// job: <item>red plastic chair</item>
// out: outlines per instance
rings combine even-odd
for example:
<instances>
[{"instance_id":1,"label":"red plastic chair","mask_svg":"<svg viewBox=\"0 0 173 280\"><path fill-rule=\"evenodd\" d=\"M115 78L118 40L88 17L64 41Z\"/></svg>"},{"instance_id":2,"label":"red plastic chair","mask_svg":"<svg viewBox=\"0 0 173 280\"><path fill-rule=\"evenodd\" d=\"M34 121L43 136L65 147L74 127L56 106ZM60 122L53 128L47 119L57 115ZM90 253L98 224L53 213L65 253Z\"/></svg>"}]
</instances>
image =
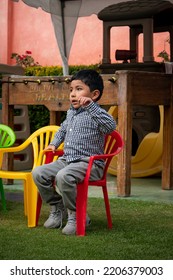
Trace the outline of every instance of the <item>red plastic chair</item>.
<instances>
[{"instance_id":1,"label":"red plastic chair","mask_svg":"<svg viewBox=\"0 0 173 280\"><path fill-rule=\"evenodd\" d=\"M112 158L116 155L120 153L122 149L124 144L121 135L116 131L114 131L110 134L106 135L105 144L105 149L103 155L97 155L91 156L89 162L87 171L83 182L78 184L77 187L76 211L77 228L76 234L81 236L85 236L86 218L87 205L88 191L88 186L93 186L102 187L105 205L108 224L108 228L112 229L112 219L111 217L109 201L107 187L107 182L106 177L108 168ZM91 170L93 162L99 159L105 159L105 167L103 176L101 180L93 181L89 181L90 175ZM63 150L59 150L54 153L51 151L46 151L46 159L45 163L49 163L53 161L55 156L59 156L63 154ZM37 223L39 218L42 201L40 195L38 197L37 211L37 215L36 219Z\"/></svg>"}]
</instances>

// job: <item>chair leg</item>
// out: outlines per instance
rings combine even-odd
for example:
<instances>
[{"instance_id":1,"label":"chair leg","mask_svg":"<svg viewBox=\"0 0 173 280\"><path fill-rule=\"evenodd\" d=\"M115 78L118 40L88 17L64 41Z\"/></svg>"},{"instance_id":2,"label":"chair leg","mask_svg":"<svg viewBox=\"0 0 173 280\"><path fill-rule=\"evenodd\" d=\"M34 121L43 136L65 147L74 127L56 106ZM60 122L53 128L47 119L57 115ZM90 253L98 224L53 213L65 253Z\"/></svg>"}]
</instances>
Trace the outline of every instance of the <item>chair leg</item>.
<instances>
[{"instance_id":1,"label":"chair leg","mask_svg":"<svg viewBox=\"0 0 173 280\"><path fill-rule=\"evenodd\" d=\"M40 213L42 205L42 199L40 195L40 193L38 193L37 202L36 217L36 227L38 225L39 217L40 217Z\"/></svg>"},{"instance_id":2,"label":"chair leg","mask_svg":"<svg viewBox=\"0 0 173 280\"><path fill-rule=\"evenodd\" d=\"M37 201L38 193L37 188L34 183L30 175L29 177L28 175L26 190L27 188L27 205L28 223L28 227L35 227L36 225L36 219L37 205Z\"/></svg>"},{"instance_id":3,"label":"chair leg","mask_svg":"<svg viewBox=\"0 0 173 280\"><path fill-rule=\"evenodd\" d=\"M2 179L0 177L0 190L1 196L2 208L3 210L7 210L6 206L6 202L4 190Z\"/></svg>"},{"instance_id":4,"label":"chair leg","mask_svg":"<svg viewBox=\"0 0 173 280\"><path fill-rule=\"evenodd\" d=\"M102 186L103 193L105 205L107 218L108 224L108 226L111 230L112 228L112 220L111 216L110 207L108 195L107 188L106 186Z\"/></svg>"},{"instance_id":5,"label":"chair leg","mask_svg":"<svg viewBox=\"0 0 173 280\"><path fill-rule=\"evenodd\" d=\"M27 207L28 209L27 202L27 192L26 181L24 181L24 213L26 217L28 214L28 212Z\"/></svg>"},{"instance_id":6,"label":"chair leg","mask_svg":"<svg viewBox=\"0 0 173 280\"><path fill-rule=\"evenodd\" d=\"M84 186L84 184L78 184L77 186L77 190L76 207L76 224L77 222L76 229L76 234L79 236L85 236L86 220L87 201L88 186Z\"/></svg>"}]
</instances>

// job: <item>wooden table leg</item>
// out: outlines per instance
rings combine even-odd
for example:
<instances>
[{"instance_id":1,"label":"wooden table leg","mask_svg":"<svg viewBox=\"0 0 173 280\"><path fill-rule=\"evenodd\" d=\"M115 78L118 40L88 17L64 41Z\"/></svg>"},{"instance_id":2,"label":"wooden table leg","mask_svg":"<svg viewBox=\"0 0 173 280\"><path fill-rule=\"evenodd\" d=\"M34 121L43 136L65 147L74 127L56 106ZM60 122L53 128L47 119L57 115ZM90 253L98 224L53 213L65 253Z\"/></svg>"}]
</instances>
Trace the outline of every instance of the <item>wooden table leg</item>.
<instances>
[{"instance_id":1,"label":"wooden table leg","mask_svg":"<svg viewBox=\"0 0 173 280\"><path fill-rule=\"evenodd\" d=\"M58 125L58 127L61 123L61 113L63 112L59 111L50 111L50 125Z\"/></svg>"},{"instance_id":2,"label":"wooden table leg","mask_svg":"<svg viewBox=\"0 0 173 280\"><path fill-rule=\"evenodd\" d=\"M128 80L127 74L122 74L119 78L118 102L118 129L124 141L124 147L122 152L118 155L117 166L117 195L120 196L130 196L131 192L131 161L132 139L132 110L131 97L130 97L132 93L130 84L132 84Z\"/></svg>"},{"instance_id":3,"label":"wooden table leg","mask_svg":"<svg viewBox=\"0 0 173 280\"><path fill-rule=\"evenodd\" d=\"M2 86L3 90L2 91L2 123L6 125L11 127L14 131L14 107L13 105L9 105L9 85L8 83L4 83ZM14 157L13 154L9 153L10 154L4 154L3 162L2 167L3 170L13 170L14 161ZM6 184L13 184L13 179L3 179L3 183ZM7 82L9 78L7 77L5 79Z\"/></svg>"},{"instance_id":4,"label":"wooden table leg","mask_svg":"<svg viewBox=\"0 0 173 280\"><path fill-rule=\"evenodd\" d=\"M163 158L162 181L162 189L167 190L173 189L173 133L172 129L173 125L173 106L171 103L170 106L164 106L164 116L163 135Z\"/></svg>"}]
</instances>

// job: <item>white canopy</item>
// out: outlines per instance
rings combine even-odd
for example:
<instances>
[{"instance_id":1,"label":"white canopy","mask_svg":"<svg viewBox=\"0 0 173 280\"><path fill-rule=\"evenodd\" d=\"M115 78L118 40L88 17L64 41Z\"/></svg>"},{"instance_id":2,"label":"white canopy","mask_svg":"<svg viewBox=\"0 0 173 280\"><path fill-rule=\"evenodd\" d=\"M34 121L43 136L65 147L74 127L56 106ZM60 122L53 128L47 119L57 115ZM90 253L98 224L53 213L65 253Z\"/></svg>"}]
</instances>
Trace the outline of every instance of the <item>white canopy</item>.
<instances>
[{"instance_id":1,"label":"white canopy","mask_svg":"<svg viewBox=\"0 0 173 280\"><path fill-rule=\"evenodd\" d=\"M32 0L21 0L26 4L32 7L37 8L42 8L46 12L50 13L54 29L57 42L60 52L62 60L63 70L63 75L68 75L69 72L68 67L68 60L73 39L74 34L76 27L78 17L88 16L92 14L97 14L104 8L113 4L117 4L121 2L136 1L140 0L36 0L38 1ZM19 0L13 0L11 1L19 2ZM173 3L173 0L169 0L169 2Z\"/></svg>"}]
</instances>

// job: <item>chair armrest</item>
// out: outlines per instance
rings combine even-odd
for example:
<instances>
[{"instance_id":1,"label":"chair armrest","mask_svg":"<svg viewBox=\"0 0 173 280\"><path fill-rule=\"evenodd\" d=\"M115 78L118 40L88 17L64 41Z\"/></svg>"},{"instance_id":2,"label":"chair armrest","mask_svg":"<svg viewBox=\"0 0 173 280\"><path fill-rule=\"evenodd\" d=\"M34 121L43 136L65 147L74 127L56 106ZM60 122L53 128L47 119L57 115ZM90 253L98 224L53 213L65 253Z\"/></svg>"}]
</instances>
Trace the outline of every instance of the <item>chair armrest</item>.
<instances>
[{"instance_id":1,"label":"chair armrest","mask_svg":"<svg viewBox=\"0 0 173 280\"><path fill-rule=\"evenodd\" d=\"M89 181L91 171L92 167L93 164L95 160L98 160L103 159L104 161L108 160L107 161L104 171L104 175L106 174L107 170L112 158L116 155L120 153L122 149L122 147L118 147L115 152L108 154L95 155L90 157L89 163L85 178L85 181Z\"/></svg>"},{"instance_id":2,"label":"chair armrest","mask_svg":"<svg viewBox=\"0 0 173 280\"><path fill-rule=\"evenodd\" d=\"M85 178L85 181L89 181L91 170L93 164L95 160L104 159L102 160L111 159L109 160L110 162L112 158L121 151L121 147L120 149L116 149L118 150L114 153L110 154L105 154L90 156L90 158L89 162L88 167ZM45 163L51 163L53 160L55 156L59 156L58 157L63 155L64 154L64 150L60 149L54 152L51 150L46 150L42 152L45 154L46 158Z\"/></svg>"},{"instance_id":3,"label":"chair armrest","mask_svg":"<svg viewBox=\"0 0 173 280\"><path fill-rule=\"evenodd\" d=\"M2 167L3 157L4 159L4 154L8 153L12 153L19 152L25 149L29 144L26 140L25 142L20 145L15 147L1 148L0 149L0 168Z\"/></svg>"},{"instance_id":4,"label":"chair armrest","mask_svg":"<svg viewBox=\"0 0 173 280\"><path fill-rule=\"evenodd\" d=\"M59 149L54 152L51 150L44 150L43 153L44 153L46 157L45 162L46 164L52 162L55 156L59 157L63 155L64 153L65 152L61 149Z\"/></svg>"},{"instance_id":5,"label":"chair armrest","mask_svg":"<svg viewBox=\"0 0 173 280\"><path fill-rule=\"evenodd\" d=\"M26 140L21 144L20 145L6 148L0 148L0 153L13 153L18 152L23 150L30 145L31 142L27 139L28 140Z\"/></svg>"},{"instance_id":6,"label":"chair armrest","mask_svg":"<svg viewBox=\"0 0 173 280\"><path fill-rule=\"evenodd\" d=\"M23 146L22 148L21 145L16 147L1 148L0 149L0 153L12 153L17 152L23 150Z\"/></svg>"}]
</instances>

